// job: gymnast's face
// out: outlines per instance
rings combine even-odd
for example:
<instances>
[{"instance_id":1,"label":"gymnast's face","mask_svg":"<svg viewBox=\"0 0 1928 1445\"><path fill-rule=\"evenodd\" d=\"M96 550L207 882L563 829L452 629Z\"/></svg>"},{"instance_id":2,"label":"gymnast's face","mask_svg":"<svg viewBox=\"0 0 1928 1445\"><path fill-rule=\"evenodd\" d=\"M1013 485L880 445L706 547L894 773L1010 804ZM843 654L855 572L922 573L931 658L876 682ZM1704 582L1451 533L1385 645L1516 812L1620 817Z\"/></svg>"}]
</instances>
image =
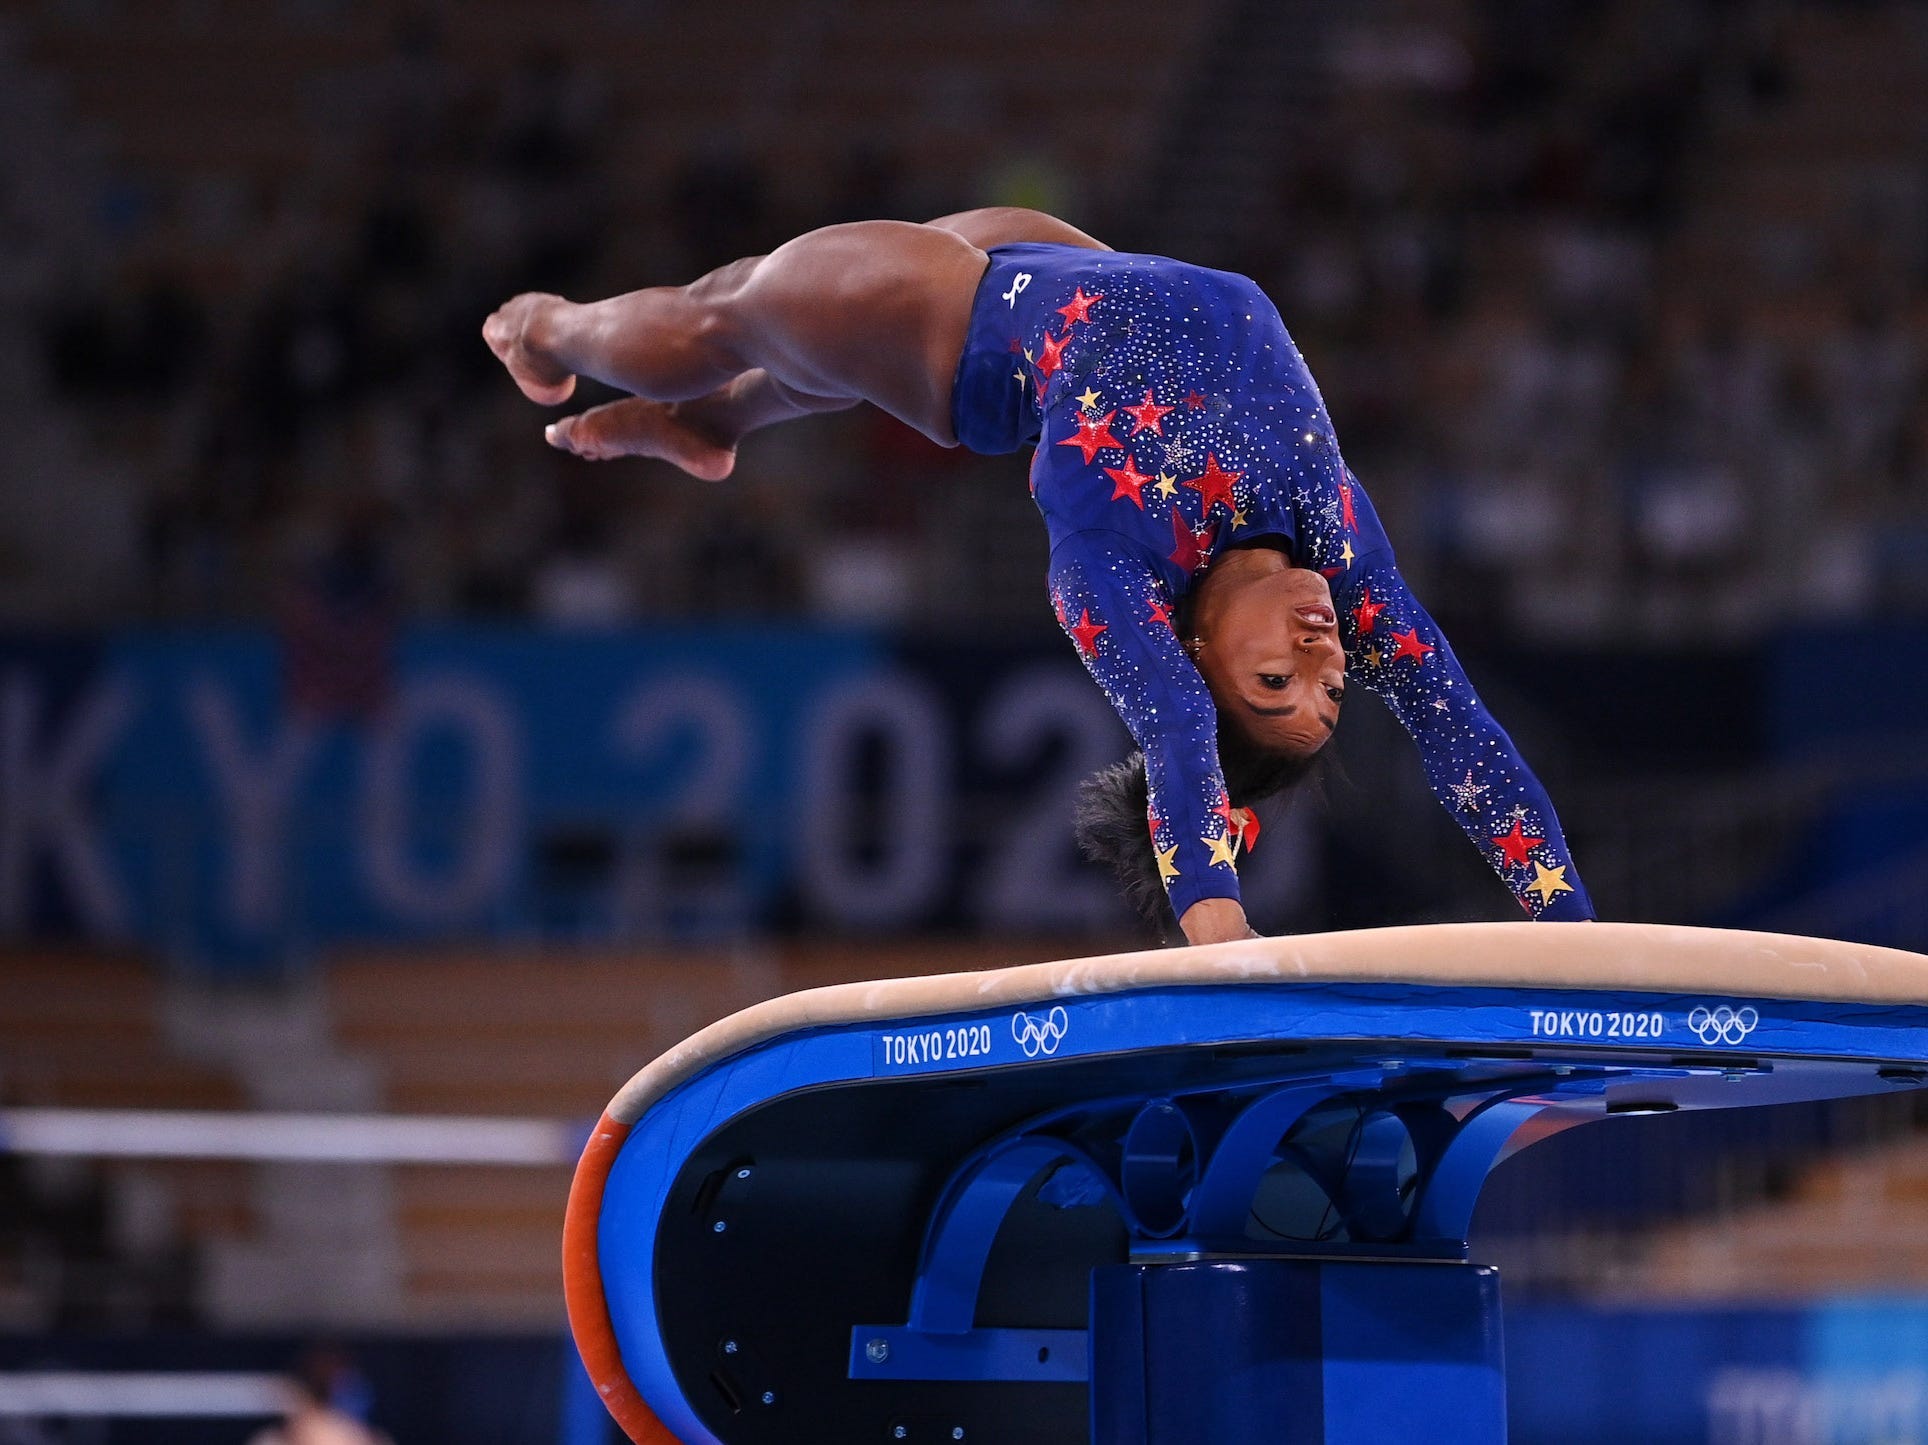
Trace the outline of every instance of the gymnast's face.
<instances>
[{"instance_id":1,"label":"gymnast's face","mask_svg":"<svg viewBox=\"0 0 1928 1445\"><path fill-rule=\"evenodd\" d=\"M1323 747L1335 728L1346 685L1345 658L1329 586L1317 572L1291 566L1276 553L1229 553L1197 598L1190 651L1222 717L1231 717L1256 745L1295 757L1309 757Z\"/></svg>"}]
</instances>

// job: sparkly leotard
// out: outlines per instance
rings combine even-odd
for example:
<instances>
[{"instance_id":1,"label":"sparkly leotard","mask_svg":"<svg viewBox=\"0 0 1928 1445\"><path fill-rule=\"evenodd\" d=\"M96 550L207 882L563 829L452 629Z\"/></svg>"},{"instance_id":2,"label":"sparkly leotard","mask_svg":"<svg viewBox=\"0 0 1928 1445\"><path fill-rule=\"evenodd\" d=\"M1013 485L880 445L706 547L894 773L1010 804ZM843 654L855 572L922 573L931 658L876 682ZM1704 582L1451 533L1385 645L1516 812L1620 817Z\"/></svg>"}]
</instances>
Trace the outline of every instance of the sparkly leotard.
<instances>
[{"instance_id":1,"label":"sparkly leotard","mask_svg":"<svg viewBox=\"0 0 1928 1445\"><path fill-rule=\"evenodd\" d=\"M976 452L1004 453L1035 443L1030 488L1049 530L1051 595L1060 622L1143 751L1150 785L1152 840L1175 914L1208 897L1237 898L1236 855L1256 837L1256 820L1229 804L1218 759L1214 702L1172 627L1172 609L1219 550L1263 538L1330 581L1350 676L1380 695L1416 742L1433 790L1532 917L1573 921L1594 916L1546 793L1476 695L1443 636L1403 582L1373 505L1343 462L1319 392L1275 308L1249 279L1161 258L1044 243L995 248L979 288L953 394L953 419L959 441Z\"/></svg>"}]
</instances>

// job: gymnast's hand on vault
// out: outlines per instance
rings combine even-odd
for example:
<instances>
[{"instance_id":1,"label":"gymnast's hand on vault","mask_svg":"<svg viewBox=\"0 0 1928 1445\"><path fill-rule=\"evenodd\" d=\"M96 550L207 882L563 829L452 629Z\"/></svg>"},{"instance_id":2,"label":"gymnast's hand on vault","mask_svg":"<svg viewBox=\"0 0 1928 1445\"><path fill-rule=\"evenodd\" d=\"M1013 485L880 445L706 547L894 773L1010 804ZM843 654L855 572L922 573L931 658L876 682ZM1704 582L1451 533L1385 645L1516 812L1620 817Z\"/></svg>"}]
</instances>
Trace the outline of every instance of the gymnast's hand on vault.
<instances>
[{"instance_id":1,"label":"gymnast's hand on vault","mask_svg":"<svg viewBox=\"0 0 1928 1445\"><path fill-rule=\"evenodd\" d=\"M1238 900L1222 898L1209 898L1199 901L1187 909L1180 922L1188 943L1196 945L1240 940L1259 936L1251 928Z\"/></svg>"}]
</instances>

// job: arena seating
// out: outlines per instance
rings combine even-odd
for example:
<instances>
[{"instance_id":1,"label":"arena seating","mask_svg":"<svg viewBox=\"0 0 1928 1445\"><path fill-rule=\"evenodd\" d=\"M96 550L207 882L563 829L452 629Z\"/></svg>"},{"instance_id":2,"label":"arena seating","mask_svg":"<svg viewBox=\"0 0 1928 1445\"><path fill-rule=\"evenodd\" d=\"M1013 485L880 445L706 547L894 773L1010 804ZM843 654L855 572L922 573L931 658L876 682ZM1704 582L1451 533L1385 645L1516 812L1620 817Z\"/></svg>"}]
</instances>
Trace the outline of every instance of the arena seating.
<instances>
[{"instance_id":1,"label":"arena seating","mask_svg":"<svg viewBox=\"0 0 1928 1445\"><path fill-rule=\"evenodd\" d=\"M0 1320L28 1331L76 1321L127 1324L181 1317L191 1309L192 1253L210 1239L243 1233L253 1227L253 1201L246 1189L247 1166L205 1161L33 1160L0 1157ZM122 1108L228 1110L246 1105L242 1081L215 1065L185 1057L164 1036L165 979L148 960L132 955L75 950L0 949L0 1107Z\"/></svg>"},{"instance_id":2,"label":"arena seating","mask_svg":"<svg viewBox=\"0 0 1928 1445\"><path fill-rule=\"evenodd\" d=\"M985 946L961 943L909 946L819 944L706 955L650 953L382 952L345 957L325 969L327 1004L340 1048L373 1064L385 1106L393 1111L592 1119L613 1091L642 1065L712 1020L780 993L831 982L988 966ZM472 1328L547 1327L560 1319L559 1224L569 1169L408 1168L393 1171L394 1219L405 1276L401 1307L409 1324ZM995 962L1041 962L1063 950L1043 942L995 947Z\"/></svg>"},{"instance_id":3,"label":"arena seating","mask_svg":"<svg viewBox=\"0 0 1928 1445\"><path fill-rule=\"evenodd\" d=\"M707 1022L777 993L846 979L983 966L983 945L959 944L898 948L826 944L708 956L655 953L363 952L322 966L319 995L307 981L214 988L131 955L12 951L0 956L0 1105L232 1112L261 1106L589 1121L630 1073ZM559 1222L571 1169L110 1159L74 1162L48 1179L64 1193L37 1210L42 1187L30 1161L0 1159L10 1171L0 1220L0 1320L198 1318L235 1327L380 1324L491 1330L553 1327L560 1321ZM255 1044L211 1057L204 1027L213 1013L230 1036L252 1015ZM1040 961L1063 950L1044 943L997 947L994 962ZM84 1227L55 1241L37 1221L59 1210Z\"/></svg>"},{"instance_id":4,"label":"arena seating","mask_svg":"<svg viewBox=\"0 0 1928 1445\"><path fill-rule=\"evenodd\" d=\"M239 1082L216 1069L186 1060L170 1050L162 1034L161 1000L167 984L149 960L136 956L74 951L9 949L0 955L0 1101L13 1106L126 1107L213 1109L238 1107L245 1102Z\"/></svg>"},{"instance_id":5,"label":"arena seating","mask_svg":"<svg viewBox=\"0 0 1928 1445\"><path fill-rule=\"evenodd\" d=\"M1635 1242L1608 1278L1606 1292L1631 1298L1713 1302L1810 1298L1838 1294L1896 1294L1928 1290L1928 1139L1915 1136L1876 1147L1824 1157L1797 1171L1778 1197L1708 1220L1682 1221Z\"/></svg>"}]
</instances>

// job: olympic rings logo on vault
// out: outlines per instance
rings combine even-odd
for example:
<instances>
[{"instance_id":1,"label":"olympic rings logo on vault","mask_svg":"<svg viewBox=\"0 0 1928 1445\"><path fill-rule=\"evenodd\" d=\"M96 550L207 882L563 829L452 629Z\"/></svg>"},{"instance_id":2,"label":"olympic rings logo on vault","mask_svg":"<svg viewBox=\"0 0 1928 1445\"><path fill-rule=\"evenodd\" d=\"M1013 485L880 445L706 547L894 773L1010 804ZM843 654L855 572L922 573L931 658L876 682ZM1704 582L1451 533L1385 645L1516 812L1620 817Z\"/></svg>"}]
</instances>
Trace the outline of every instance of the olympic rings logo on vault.
<instances>
[{"instance_id":1,"label":"olympic rings logo on vault","mask_svg":"<svg viewBox=\"0 0 1928 1445\"><path fill-rule=\"evenodd\" d=\"M1705 1046L1718 1044L1733 1046L1742 1043L1759 1023L1758 1011L1749 1005L1736 1009L1725 1004L1712 1008L1702 1005L1694 1008L1688 1016L1687 1024Z\"/></svg>"},{"instance_id":2,"label":"olympic rings logo on vault","mask_svg":"<svg viewBox=\"0 0 1928 1445\"><path fill-rule=\"evenodd\" d=\"M1042 1018L1020 1011L1013 1016L1011 1027L1014 1039L1021 1047L1026 1056L1032 1058L1055 1053L1068 1032L1068 1014L1062 1006L1055 1006Z\"/></svg>"}]
</instances>

